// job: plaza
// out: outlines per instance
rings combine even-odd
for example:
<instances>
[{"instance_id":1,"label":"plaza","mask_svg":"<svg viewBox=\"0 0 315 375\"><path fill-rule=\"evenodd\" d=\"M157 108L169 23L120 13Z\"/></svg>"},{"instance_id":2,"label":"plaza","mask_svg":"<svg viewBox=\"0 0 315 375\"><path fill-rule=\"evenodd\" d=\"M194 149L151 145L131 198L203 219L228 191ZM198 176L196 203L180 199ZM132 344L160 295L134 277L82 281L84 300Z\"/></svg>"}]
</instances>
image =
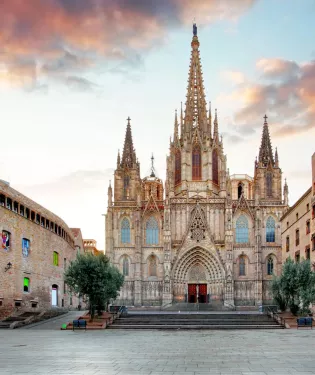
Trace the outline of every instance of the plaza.
<instances>
[{"instance_id":1,"label":"plaza","mask_svg":"<svg viewBox=\"0 0 315 375\"><path fill-rule=\"evenodd\" d=\"M264 331L248 330L226 331L160 331L140 330L118 331L109 329L104 331L66 331L46 329L43 324L42 329L2 330L0 334L0 351L1 375L25 374L40 375L52 374L65 375L79 374L84 375L114 375L118 374L165 375L177 375L181 374L192 375L217 374L242 375L270 375L287 374L306 375L315 374L314 348L315 344L315 331L308 329L302 330L270 330Z\"/></svg>"}]
</instances>

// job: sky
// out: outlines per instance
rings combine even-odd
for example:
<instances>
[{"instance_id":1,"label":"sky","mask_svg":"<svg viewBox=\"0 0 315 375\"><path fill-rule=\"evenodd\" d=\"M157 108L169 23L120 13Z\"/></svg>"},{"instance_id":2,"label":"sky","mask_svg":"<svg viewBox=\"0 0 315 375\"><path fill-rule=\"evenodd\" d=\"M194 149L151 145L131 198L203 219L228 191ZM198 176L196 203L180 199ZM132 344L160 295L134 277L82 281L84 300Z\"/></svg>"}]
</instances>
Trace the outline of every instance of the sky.
<instances>
[{"instance_id":1,"label":"sky","mask_svg":"<svg viewBox=\"0 0 315 375\"><path fill-rule=\"evenodd\" d=\"M118 148L122 151L128 115L131 119L134 146L141 165L141 177L149 174L151 153L155 155L155 167L160 178L165 179L166 157L173 128L175 109L180 109L180 102L185 103L192 34L192 23L197 22L206 99L218 110L219 131L223 136L224 149L230 174L246 174L253 176L255 159L259 151L264 115L267 114L273 148L278 148L280 166L289 186L289 204L293 204L311 186L311 156L314 152L315 120L315 0L158 0L5 0L0 3L0 126L2 133L0 160L0 178L10 182L11 186L61 217L69 226L82 228L83 237L96 239L101 250L105 245L104 218L107 208L107 188L115 170Z\"/></svg>"}]
</instances>

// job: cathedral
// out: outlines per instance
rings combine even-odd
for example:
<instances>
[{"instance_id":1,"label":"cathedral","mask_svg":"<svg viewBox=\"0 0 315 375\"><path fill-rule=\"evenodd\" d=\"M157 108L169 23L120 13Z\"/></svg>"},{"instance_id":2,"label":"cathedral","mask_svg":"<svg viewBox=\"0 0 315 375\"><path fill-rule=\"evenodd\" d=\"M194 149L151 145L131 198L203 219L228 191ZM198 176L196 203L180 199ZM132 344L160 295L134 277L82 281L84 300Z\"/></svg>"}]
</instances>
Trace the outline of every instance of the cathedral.
<instances>
[{"instance_id":1,"label":"cathedral","mask_svg":"<svg viewBox=\"0 0 315 375\"><path fill-rule=\"evenodd\" d=\"M219 133L219 124L217 111L212 115L211 108L207 106L204 90L197 29L194 24L185 109L175 114L174 132L166 162L166 176L165 183L155 175L154 168L149 176L141 178L140 166L133 143L130 119L128 117L123 154L118 154L113 186L108 187L108 207L106 217L106 252L112 263L118 267L125 276L125 282L116 303L131 306L159 306L166 308L176 304L205 304L230 308L237 306L253 306L272 303L270 285L273 275L281 272L281 234L280 219L288 207L288 185L284 183L282 195L282 177L277 150L273 154L266 115L262 128L262 137L258 157L254 162L254 177L244 174L230 175L223 149L223 141Z\"/></svg>"}]
</instances>

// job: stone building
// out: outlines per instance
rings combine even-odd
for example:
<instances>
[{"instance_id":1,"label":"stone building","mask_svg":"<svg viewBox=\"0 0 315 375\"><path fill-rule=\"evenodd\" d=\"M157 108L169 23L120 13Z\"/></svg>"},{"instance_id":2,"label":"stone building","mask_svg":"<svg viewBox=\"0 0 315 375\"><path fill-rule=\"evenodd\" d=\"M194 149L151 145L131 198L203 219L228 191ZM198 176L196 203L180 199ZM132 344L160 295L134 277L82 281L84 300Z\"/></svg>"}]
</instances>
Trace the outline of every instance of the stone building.
<instances>
[{"instance_id":1,"label":"stone building","mask_svg":"<svg viewBox=\"0 0 315 375\"><path fill-rule=\"evenodd\" d=\"M254 177L244 174L230 176L219 130L219 123L217 109L212 117L211 108L207 106L204 90L197 29L194 24L185 109L175 113L174 133L166 163L166 177L165 184L155 175L153 167L150 176L141 179L140 166L133 143L130 119L128 117L123 153L118 155L114 179L114 188L108 187L108 208L106 218L106 253L125 275L125 283L117 302L129 305L157 305L168 306L179 302L217 304L229 307L236 305L256 305L270 302L269 284L273 273L279 273L281 268L281 234L280 219L288 205L288 187L284 185L284 197L282 193L282 177L277 150L273 154L266 115L263 126L261 144L254 166Z\"/></svg>"},{"instance_id":2,"label":"stone building","mask_svg":"<svg viewBox=\"0 0 315 375\"><path fill-rule=\"evenodd\" d=\"M310 177L312 178L312 183L310 187L298 200L293 206L289 208L281 218L282 238L282 258L284 262L289 257L297 262L298 262L302 259L309 259L315 268L315 152L312 157L312 173Z\"/></svg>"},{"instance_id":3,"label":"stone building","mask_svg":"<svg viewBox=\"0 0 315 375\"><path fill-rule=\"evenodd\" d=\"M104 251L100 250L97 249L97 241L93 239L85 239L83 240L84 252L87 253L92 253L93 255L97 255L103 253L104 255Z\"/></svg>"},{"instance_id":4,"label":"stone building","mask_svg":"<svg viewBox=\"0 0 315 375\"><path fill-rule=\"evenodd\" d=\"M78 305L78 300L67 291L63 279L63 272L71 260L75 259L77 251L75 247L73 232L59 217L12 188L8 183L0 180L0 232L1 236L0 259L0 316L4 312L9 313L15 309L36 311L48 309L52 307L69 307Z\"/></svg>"}]
</instances>

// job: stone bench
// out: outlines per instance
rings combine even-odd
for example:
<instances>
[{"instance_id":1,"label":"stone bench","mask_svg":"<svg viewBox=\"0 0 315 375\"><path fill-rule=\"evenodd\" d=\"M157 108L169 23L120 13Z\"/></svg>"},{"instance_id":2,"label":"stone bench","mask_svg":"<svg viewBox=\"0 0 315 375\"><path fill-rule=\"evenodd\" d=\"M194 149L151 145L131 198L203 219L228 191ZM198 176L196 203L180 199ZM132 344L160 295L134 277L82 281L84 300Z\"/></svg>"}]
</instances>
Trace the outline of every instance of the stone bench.
<instances>
[{"instance_id":1,"label":"stone bench","mask_svg":"<svg viewBox=\"0 0 315 375\"><path fill-rule=\"evenodd\" d=\"M297 330L300 327L310 327L312 330L313 318L311 317L304 317L302 318L298 318L297 321Z\"/></svg>"}]
</instances>

